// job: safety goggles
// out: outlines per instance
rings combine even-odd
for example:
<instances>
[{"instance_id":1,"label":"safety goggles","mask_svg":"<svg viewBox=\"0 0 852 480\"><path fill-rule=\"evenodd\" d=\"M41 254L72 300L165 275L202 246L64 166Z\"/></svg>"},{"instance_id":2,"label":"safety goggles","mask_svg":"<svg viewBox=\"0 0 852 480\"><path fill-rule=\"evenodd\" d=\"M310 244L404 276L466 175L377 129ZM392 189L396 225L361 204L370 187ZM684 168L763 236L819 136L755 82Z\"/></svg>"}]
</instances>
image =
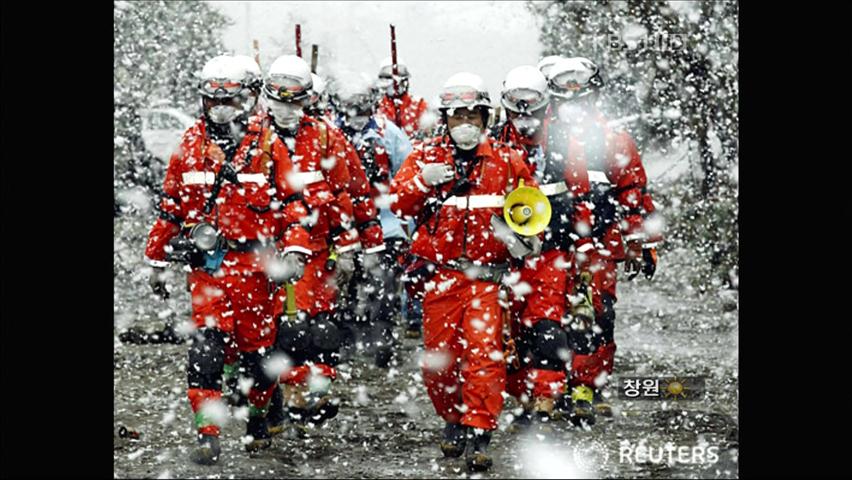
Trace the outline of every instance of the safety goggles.
<instances>
[{"instance_id":1,"label":"safety goggles","mask_svg":"<svg viewBox=\"0 0 852 480\"><path fill-rule=\"evenodd\" d=\"M580 96L585 93L592 84L592 76L586 72L574 71L567 71L553 76L548 84L553 94L562 98L569 99Z\"/></svg>"},{"instance_id":2,"label":"safety goggles","mask_svg":"<svg viewBox=\"0 0 852 480\"><path fill-rule=\"evenodd\" d=\"M485 103L486 104L490 103L490 99L487 93L478 91L471 88L463 88L461 89L453 89L442 92L439 97L439 101L442 108L446 108L462 106L472 106L472 105Z\"/></svg>"},{"instance_id":3,"label":"safety goggles","mask_svg":"<svg viewBox=\"0 0 852 480\"><path fill-rule=\"evenodd\" d=\"M201 93L206 96L218 98L235 96L241 92L246 87L242 82L224 79L209 79L201 82L200 87Z\"/></svg>"},{"instance_id":4,"label":"safety goggles","mask_svg":"<svg viewBox=\"0 0 852 480\"><path fill-rule=\"evenodd\" d=\"M503 93L502 97L504 106L513 111L521 113L526 113L537 109L544 105L546 98L543 93L531 89L517 88Z\"/></svg>"},{"instance_id":5,"label":"safety goggles","mask_svg":"<svg viewBox=\"0 0 852 480\"><path fill-rule=\"evenodd\" d=\"M264 91L270 97L277 100L286 101L298 100L308 96L308 90L312 85L305 86L298 78L282 75L276 75L269 78L264 84Z\"/></svg>"}]
</instances>

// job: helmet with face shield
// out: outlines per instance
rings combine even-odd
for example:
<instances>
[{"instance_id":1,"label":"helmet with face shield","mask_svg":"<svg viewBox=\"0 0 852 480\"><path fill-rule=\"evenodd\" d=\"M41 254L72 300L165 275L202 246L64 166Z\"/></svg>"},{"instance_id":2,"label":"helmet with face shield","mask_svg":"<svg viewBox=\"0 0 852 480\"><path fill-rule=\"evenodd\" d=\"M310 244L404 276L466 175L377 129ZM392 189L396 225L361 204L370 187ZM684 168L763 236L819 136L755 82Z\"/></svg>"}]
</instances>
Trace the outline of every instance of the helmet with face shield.
<instances>
[{"instance_id":1,"label":"helmet with face shield","mask_svg":"<svg viewBox=\"0 0 852 480\"><path fill-rule=\"evenodd\" d=\"M236 120L245 119L254 107L257 95L252 93L252 88L256 88L256 73L251 71L244 62L236 57L227 55L222 55L210 59L203 67L200 75L199 92L202 98L202 108L205 118L215 124L227 124Z\"/></svg>"},{"instance_id":2,"label":"helmet with face shield","mask_svg":"<svg viewBox=\"0 0 852 480\"><path fill-rule=\"evenodd\" d=\"M565 100L573 100L589 96L597 92L604 85L599 67L589 59L582 57L573 57L559 61L555 64L550 72L549 89L552 96Z\"/></svg>"},{"instance_id":3,"label":"helmet with face shield","mask_svg":"<svg viewBox=\"0 0 852 480\"><path fill-rule=\"evenodd\" d=\"M339 102L339 112L341 115L345 126L356 132L362 131L369 121L374 112L375 105L373 97L371 93L367 91L359 91L341 95Z\"/></svg>"},{"instance_id":4,"label":"helmet with face shield","mask_svg":"<svg viewBox=\"0 0 852 480\"><path fill-rule=\"evenodd\" d=\"M382 62L379 69L378 78L376 85L385 95L391 96L395 95L393 79L393 63L391 57L387 57ZM400 96L408 92L409 88L409 84L410 74L406 64L397 58L397 84L398 92Z\"/></svg>"},{"instance_id":5,"label":"helmet with face shield","mask_svg":"<svg viewBox=\"0 0 852 480\"><path fill-rule=\"evenodd\" d=\"M481 131L487 123L491 107L490 96L481 77L475 74L467 72L460 72L450 77L443 86L438 97L438 109L442 114L443 120L449 128L450 135L457 147L467 151L472 149L482 141ZM478 113L481 119L481 126L477 127L466 121L459 125L453 126L448 117L457 117L455 112L460 109Z\"/></svg>"},{"instance_id":6,"label":"helmet with face shield","mask_svg":"<svg viewBox=\"0 0 852 480\"><path fill-rule=\"evenodd\" d=\"M275 124L284 129L295 129L304 113L303 109L309 101L313 84L310 68L304 60L294 55L285 55L276 59L270 66L263 84L263 92L269 112Z\"/></svg>"},{"instance_id":7,"label":"helmet with face shield","mask_svg":"<svg viewBox=\"0 0 852 480\"><path fill-rule=\"evenodd\" d=\"M523 65L511 70L504 81L501 96L501 105L506 109L509 120L522 135L529 136L535 133L542 123L543 115L549 101L546 78L537 68L530 65Z\"/></svg>"}]
</instances>

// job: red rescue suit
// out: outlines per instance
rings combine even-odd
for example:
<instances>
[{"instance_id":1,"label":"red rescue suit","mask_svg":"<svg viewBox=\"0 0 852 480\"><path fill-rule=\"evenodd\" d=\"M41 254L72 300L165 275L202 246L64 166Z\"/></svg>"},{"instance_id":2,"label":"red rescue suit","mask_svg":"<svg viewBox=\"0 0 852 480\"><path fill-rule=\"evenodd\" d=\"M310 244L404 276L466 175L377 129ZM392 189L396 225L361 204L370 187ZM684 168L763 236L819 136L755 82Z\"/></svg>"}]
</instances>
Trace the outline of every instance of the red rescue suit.
<instances>
[{"instance_id":1,"label":"red rescue suit","mask_svg":"<svg viewBox=\"0 0 852 480\"><path fill-rule=\"evenodd\" d=\"M498 140L523 149L525 160L539 183L539 187L550 199L553 210L550 224L545 234L546 241L540 257L527 259L520 271L520 282L528 284L530 293L521 298L514 298L512 332L520 357L527 357L528 365L521 360L509 375L507 392L519 398L523 396L555 398L565 391L567 376L564 360L568 347L564 334L558 331L570 311L567 295L574 292L577 270L575 251L588 252L594 247L591 237L591 209L581 198L590 191L584 164L574 161L568 156L564 141L554 136L564 136L565 132L560 128L551 128L546 116L540 131L541 145L518 133L510 120L495 132ZM554 322L549 326L537 324L542 321ZM553 338L563 338L560 343Z\"/></svg>"},{"instance_id":2,"label":"red rescue suit","mask_svg":"<svg viewBox=\"0 0 852 480\"><path fill-rule=\"evenodd\" d=\"M413 235L410 253L435 265L435 274L427 284L423 307L424 344L426 351L422 370L428 393L438 414L448 422L490 430L495 429L503 404L506 375L502 341L503 316L507 313L498 301L500 285L491 278L459 270L460 261L482 265L483 270L508 263L509 254L504 244L496 238L490 225L492 214L501 217L504 196L516 187L521 178L528 186L535 183L517 150L488 139L478 146L465 168L470 169L470 188L464 195L448 197ZM441 199L448 195L459 178L459 155L445 136L416 146L392 181L391 194L397 197L391 208L397 215L412 216L420 220L428 202ZM420 174L421 164L446 163L456 169L456 179L435 187L428 187Z\"/></svg>"},{"instance_id":3,"label":"red rescue suit","mask_svg":"<svg viewBox=\"0 0 852 480\"><path fill-rule=\"evenodd\" d=\"M428 107L426 101L421 98L412 96L407 92L397 98L393 98L386 95L382 97L379 103L377 113L382 115L402 129L409 137L413 137L420 129L420 118L426 112Z\"/></svg>"},{"instance_id":4,"label":"red rescue suit","mask_svg":"<svg viewBox=\"0 0 852 480\"><path fill-rule=\"evenodd\" d=\"M592 233L597 247L588 255L591 266L597 324L603 329L603 334L596 336L592 346L593 351L588 353L573 353L571 385L584 385L595 388L595 380L604 372L611 376L616 348L613 335L614 315L613 305L616 300L617 263L625 259L625 244L641 251L642 245L651 246L663 238L657 233L649 235L644 230L644 219L654 211L653 203L646 189L647 179L636 144L626 131L610 129L600 112L595 112L589 120L571 127L569 143L569 158L586 165L591 188L590 200L594 205L594 225Z\"/></svg>"},{"instance_id":5,"label":"red rescue suit","mask_svg":"<svg viewBox=\"0 0 852 480\"><path fill-rule=\"evenodd\" d=\"M202 222L212 223L229 244L221 266L212 273L199 266L193 266L188 278L192 301L192 318L196 326L217 342L228 337L242 354L255 354L259 349L272 346L277 328L272 314L271 283L264 272L265 258L272 250L305 249L308 245L308 233L297 221L308 212L300 205L280 202L297 191L284 180L294 168L287 157L270 158L259 152L263 137L259 118L252 116L244 136L236 148L232 161L239 185L225 180L210 212L205 213L204 208L217 175L226 160L224 151L209 137L205 120L199 120L183 135L180 147L171 157L163 186L164 195L159 206L160 214L149 234L145 255L153 266L166 266L166 245L177 235L185 234L192 225ZM221 385L215 385L222 374L216 361L206 363L200 376L194 376L199 367L193 359L191 351L188 372L190 379L189 397L201 433L218 435L218 426L198 416L202 401L221 398ZM272 386L262 388L258 379L249 394L249 401L257 410L265 408ZM223 342L220 346L223 362L227 347ZM249 245L259 246L262 241L268 248L243 248Z\"/></svg>"},{"instance_id":6,"label":"red rescue suit","mask_svg":"<svg viewBox=\"0 0 852 480\"><path fill-rule=\"evenodd\" d=\"M340 253L359 247L358 231L351 227L351 220L354 216L352 203L349 194L351 179L347 166L348 156L347 144L340 132L329 127L325 121L306 116L301 119L294 138L283 139L272 126L266 128L273 133L273 141L270 146L273 156L291 159L296 172L292 174L292 182L302 187L301 194L289 199L295 203L302 203L310 209L311 224L307 249L304 253L309 255L302 278L295 283L296 309L311 318L333 313L336 305L338 290L334 282L334 270L326 268L331 246ZM294 367L281 376L281 382L291 384L304 384L311 366L302 362L294 362ZM283 286L275 293L273 311L276 319L285 314L286 290ZM336 374L332 366L321 363L314 363L315 371L326 377L335 378Z\"/></svg>"}]
</instances>

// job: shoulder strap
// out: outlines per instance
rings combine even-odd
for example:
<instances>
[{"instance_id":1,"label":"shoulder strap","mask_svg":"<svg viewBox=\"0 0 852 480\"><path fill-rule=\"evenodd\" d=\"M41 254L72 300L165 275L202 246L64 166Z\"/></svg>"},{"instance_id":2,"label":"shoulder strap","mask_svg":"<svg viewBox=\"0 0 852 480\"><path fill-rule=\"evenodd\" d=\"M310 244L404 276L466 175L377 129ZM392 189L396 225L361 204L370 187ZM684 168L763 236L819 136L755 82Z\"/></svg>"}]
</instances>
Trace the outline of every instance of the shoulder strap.
<instances>
[{"instance_id":1,"label":"shoulder strap","mask_svg":"<svg viewBox=\"0 0 852 480\"><path fill-rule=\"evenodd\" d=\"M319 142L324 155L323 158L328 158L328 128L325 122L321 118L317 122L319 133Z\"/></svg>"}]
</instances>

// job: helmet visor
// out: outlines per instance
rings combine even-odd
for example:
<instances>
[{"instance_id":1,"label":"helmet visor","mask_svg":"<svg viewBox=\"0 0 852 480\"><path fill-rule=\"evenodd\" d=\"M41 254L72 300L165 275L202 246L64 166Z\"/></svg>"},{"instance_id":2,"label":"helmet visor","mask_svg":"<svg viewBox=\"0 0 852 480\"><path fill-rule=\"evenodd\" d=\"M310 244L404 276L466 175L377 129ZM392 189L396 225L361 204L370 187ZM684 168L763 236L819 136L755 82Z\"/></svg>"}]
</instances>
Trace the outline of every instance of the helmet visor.
<instances>
[{"instance_id":1,"label":"helmet visor","mask_svg":"<svg viewBox=\"0 0 852 480\"><path fill-rule=\"evenodd\" d=\"M202 94L209 97L218 98L225 98L235 96L246 87L242 82L225 79L208 79L201 82L200 89Z\"/></svg>"},{"instance_id":2,"label":"helmet visor","mask_svg":"<svg viewBox=\"0 0 852 480\"><path fill-rule=\"evenodd\" d=\"M283 75L272 75L264 84L264 91L270 98L283 101L290 101L302 99L308 95L308 90L311 86L304 85L300 79L294 77Z\"/></svg>"},{"instance_id":3,"label":"helmet visor","mask_svg":"<svg viewBox=\"0 0 852 480\"><path fill-rule=\"evenodd\" d=\"M441 93L439 97L440 108L466 107L490 103L487 93L477 91L476 89L468 87L456 87L448 89Z\"/></svg>"},{"instance_id":4,"label":"helmet visor","mask_svg":"<svg viewBox=\"0 0 852 480\"><path fill-rule=\"evenodd\" d=\"M503 105L508 109L520 113L525 113L530 112L544 105L545 95L541 92L525 88L519 88L504 92L502 96L503 100Z\"/></svg>"},{"instance_id":5,"label":"helmet visor","mask_svg":"<svg viewBox=\"0 0 852 480\"><path fill-rule=\"evenodd\" d=\"M587 92L590 85L593 72L570 70L557 74L551 79L549 84L552 94L565 99L570 99L578 97Z\"/></svg>"}]
</instances>

